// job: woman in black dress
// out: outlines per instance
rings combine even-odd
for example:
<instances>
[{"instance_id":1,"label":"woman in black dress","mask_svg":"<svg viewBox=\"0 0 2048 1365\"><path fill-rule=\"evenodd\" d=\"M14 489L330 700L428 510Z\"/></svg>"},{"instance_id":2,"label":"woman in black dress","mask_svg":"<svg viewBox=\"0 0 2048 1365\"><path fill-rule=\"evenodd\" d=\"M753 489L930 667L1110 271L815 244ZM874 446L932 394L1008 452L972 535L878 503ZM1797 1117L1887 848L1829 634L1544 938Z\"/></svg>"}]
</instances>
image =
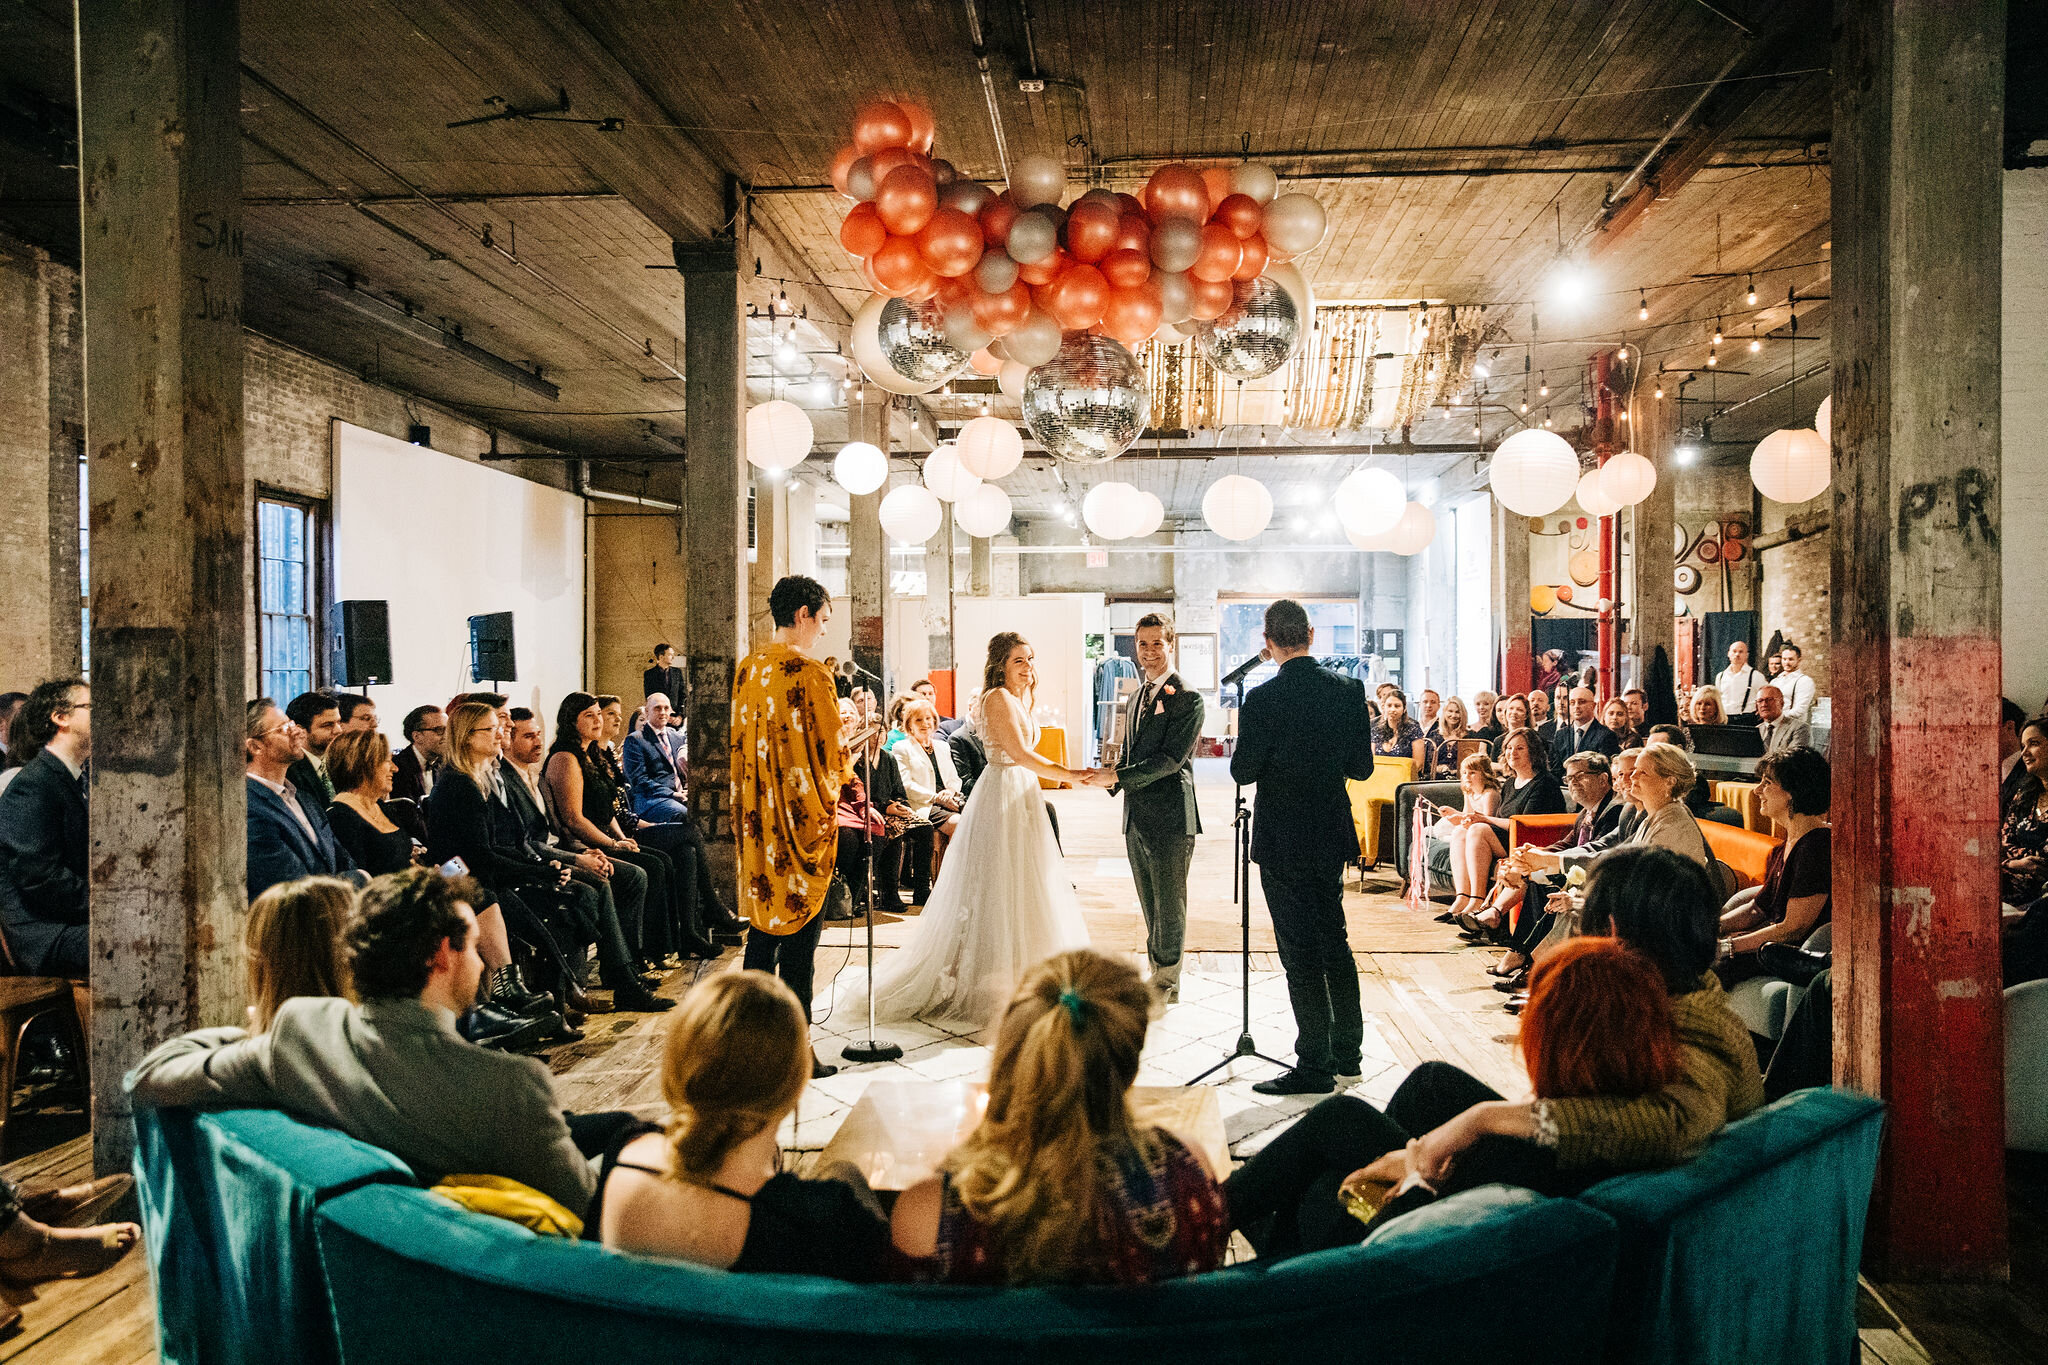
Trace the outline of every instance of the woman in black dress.
<instances>
[{"instance_id":1,"label":"woman in black dress","mask_svg":"<svg viewBox=\"0 0 2048 1365\"><path fill-rule=\"evenodd\" d=\"M401 871L414 862L415 839L393 819L381 804L389 798L396 769L387 740L380 733L359 731L342 734L331 743L327 759L327 773L337 793L327 812L328 821L337 843L346 850L356 866L372 877Z\"/></svg>"}]
</instances>

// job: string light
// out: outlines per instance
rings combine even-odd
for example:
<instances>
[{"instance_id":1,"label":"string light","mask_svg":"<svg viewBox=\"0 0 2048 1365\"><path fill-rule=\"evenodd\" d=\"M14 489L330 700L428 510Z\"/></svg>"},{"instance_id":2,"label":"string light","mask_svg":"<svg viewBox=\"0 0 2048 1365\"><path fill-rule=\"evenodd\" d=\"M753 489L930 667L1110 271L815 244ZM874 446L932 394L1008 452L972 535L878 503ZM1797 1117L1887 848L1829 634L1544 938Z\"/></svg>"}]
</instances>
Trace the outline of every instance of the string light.
<instances>
[{"instance_id":1,"label":"string light","mask_svg":"<svg viewBox=\"0 0 2048 1365\"><path fill-rule=\"evenodd\" d=\"M1757 302L1757 295L1753 281L1753 275L1746 275L1746 303L1750 306L1755 306Z\"/></svg>"},{"instance_id":2,"label":"string light","mask_svg":"<svg viewBox=\"0 0 2048 1365\"><path fill-rule=\"evenodd\" d=\"M1550 389L1547 383L1547 375L1545 375L1539 387L1539 396L1549 397Z\"/></svg>"},{"instance_id":3,"label":"string light","mask_svg":"<svg viewBox=\"0 0 2048 1365\"><path fill-rule=\"evenodd\" d=\"M1707 366L1711 368L1717 366L1717 352L1711 349L1707 362Z\"/></svg>"},{"instance_id":4,"label":"string light","mask_svg":"<svg viewBox=\"0 0 2048 1365\"><path fill-rule=\"evenodd\" d=\"M1623 345L1617 349L1616 358L1620 361L1627 362L1629 354L1627 346Z\"/></svg>"},{"instance_id":5,"label":"string light","mask_svg":"<svg viewBox=\"0 0 2048 1365\"><path fill-rule=\"evenodd\" d=\"M1639 320L1647 320L1649 316L1646 291L1639 291L1639 303L1638 316Z\"/></svg>"},{"instance_id":6,"label":"string light","mask_svg":"<svg viewBox=\"0 0 2048 1365\"><path fill-rule=\"evenodd\" d=\"M1522 414L1527 414L1529 411L1529 404L1525 396L1519 405L1519 409Z\"/></svg>"},{"instance_id":7,"label":"string light","mask_svg":"<svg viewBox=\"0 0 2048 1365\"><path fill-rule=\"evenodd\" d=\"M1717 317L1715 328L1712 338L1712 345L1717 346L1723 343L1724 338L1721 319Z\"/></svg>"},{"instance_id":8,"label":"string light","mask_svg":"<svg viewBox=\"0 0 2048 1365\"><path fill-rule=\"evenodd\" d=\"M1653 397L1660 400L1665 397L1665 393L1661 378L1661 371L1660 376L1656 383Z\"/></svg>"}]
</instances>

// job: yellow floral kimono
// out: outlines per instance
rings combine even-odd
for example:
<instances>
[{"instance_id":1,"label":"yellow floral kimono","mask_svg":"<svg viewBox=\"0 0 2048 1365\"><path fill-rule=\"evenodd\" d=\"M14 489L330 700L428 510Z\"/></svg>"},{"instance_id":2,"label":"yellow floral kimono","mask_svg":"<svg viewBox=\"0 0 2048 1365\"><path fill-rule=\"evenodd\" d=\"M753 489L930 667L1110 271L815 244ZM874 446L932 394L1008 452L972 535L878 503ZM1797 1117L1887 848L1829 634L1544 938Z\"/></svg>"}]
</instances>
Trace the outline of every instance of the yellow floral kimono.
<instances>
[{"instance_id":1,"label":"yellow floral kimono","mask_svg":"<svg viewBox=\"0 0 2048 1365\"><path fill-rule=\"evenodd\" d=\"M741 915L759 930L778 935L794 934L822 911L835 866L837 845L835 806L849 769L841 744L837 694L826 666L791 646L772 642L744 658L736 674L731 733L732 774Z\"/></svg>"}]
</instances>

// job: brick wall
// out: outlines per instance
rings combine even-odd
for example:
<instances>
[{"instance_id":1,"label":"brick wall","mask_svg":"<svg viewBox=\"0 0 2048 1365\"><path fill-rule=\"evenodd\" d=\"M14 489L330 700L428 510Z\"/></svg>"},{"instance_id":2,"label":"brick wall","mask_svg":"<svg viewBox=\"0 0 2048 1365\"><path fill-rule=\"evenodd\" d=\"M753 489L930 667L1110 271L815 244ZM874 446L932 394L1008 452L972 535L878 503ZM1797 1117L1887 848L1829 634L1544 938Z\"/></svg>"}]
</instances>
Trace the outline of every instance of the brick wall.
<instances>
[{"instance_id":1,"label":"brick wall","mask_svg":"<svg viewBox=\"0 0 2048 1365\"><path fill-rule=\"evenodd\" d=\"M1814 679L1817 697L1829 695L1829 646L1831 639L1831 532L1824 532L1765 551L1762 556L1761 629L1766 643L1775 630L1802 648L1802 669Z\"/></svg>"}]
</instances>

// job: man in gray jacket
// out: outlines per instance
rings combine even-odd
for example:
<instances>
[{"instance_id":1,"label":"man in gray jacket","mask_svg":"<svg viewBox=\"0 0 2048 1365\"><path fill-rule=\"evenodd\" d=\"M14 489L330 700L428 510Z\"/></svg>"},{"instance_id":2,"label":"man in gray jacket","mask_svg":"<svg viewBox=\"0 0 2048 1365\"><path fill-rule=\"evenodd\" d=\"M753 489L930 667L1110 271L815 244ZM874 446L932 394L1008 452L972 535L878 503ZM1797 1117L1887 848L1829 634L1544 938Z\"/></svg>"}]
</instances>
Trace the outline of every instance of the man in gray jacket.
<instances>
[{"instance_id":1,"label":"man in gray jacket","mask_svg":"<svg viewBox=\"0 0 2048 1365\"><path fill-rule=\"evenodd\" d=\"M274 1107L391 1151L427 1182L453 1173L503 1175L542 1191L581 1217L594 1189L593 1172L572 1135L541 1061L471 1045L455 1029L456 1016L475 1001L482 972L473 905L484 893L474 882L421 868L375 879L362 894L347 938L360 1005L336 997L299 997L286 1001L268 1030L252 1037L236 1028L199 1029L154 1049L123 1081L136 1106L215 1108Z\"/></svg>"}]
</instances>

